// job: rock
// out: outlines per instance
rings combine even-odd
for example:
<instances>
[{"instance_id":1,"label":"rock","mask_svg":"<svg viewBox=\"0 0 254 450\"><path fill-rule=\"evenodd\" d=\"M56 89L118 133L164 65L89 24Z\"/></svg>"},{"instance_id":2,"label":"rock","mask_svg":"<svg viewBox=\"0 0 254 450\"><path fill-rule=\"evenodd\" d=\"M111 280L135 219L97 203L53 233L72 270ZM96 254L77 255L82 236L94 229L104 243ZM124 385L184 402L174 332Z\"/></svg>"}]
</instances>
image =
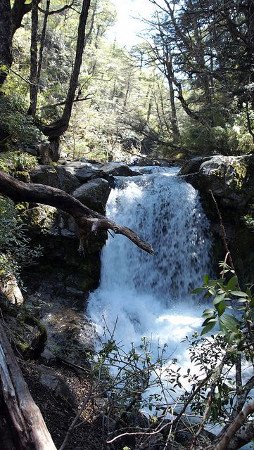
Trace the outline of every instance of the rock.
<instances>
[{"instance_id":1,"label":"rock","mask_svg":"<svg viewBox=\"0 0 254 450\"><path fill-rule=\"evenodd\" d=\"M211 223L211 231L213 235L213 248L215 261L224 260L226 250L223 244L222 236L221 225L217 210L209 191L212 191L214 195L219 208L236 272L240 281L240 285L250 284L254 284L254 275L252 270L254 262L254 236L253 229L248 227L245 217L251 217L253 220L253 211L252 207L254 200L254 155L234 156L223 156L220 155L212 157L201 163L199 170L196 172L195 166L189 164L189 173L185 174L185 179L193 185L200 193L204 209Z\"/></svg>"},{"instance_id":2,"label":"rock","mask_svg":"<svg viewBox=\"0 0 254 450\"><path fill-rule=\"evenodd\" d=\"M40 361L41 361L46 364L51 364L56 361L56 358L54 354L47 348L45 348L41 354L40 357Z\"/></svg>"},{"instance_id":3,"label":"rock","mask_svg":"<svg viewBox=\"0 0 254 450\"><path fill-rule=\"evenodd\" d=\"M41 365L38 368L40 375L39 381L40 383L43 387L48 389L53 392L56 396L62 398L67 399L73 403L75 404L75 398L71 390L67 384L61 377L62 376L57 375L54 370L48 367Z\"/></svg>"},{"instance_id":4,"label":"rock","mask_svg":"<svg viewBox=\"0 0 254 450\"><path fill-rule=\"evenodd\" d=\"M77 169L76 168L75 174L78 179L81 183L84 183L92 179L98 178L99 177L103 175L102 171L98 169L95 169L91 167L87 166L83 167L81 167Z\"/></svg>"},{"instance_id":5,"label":"rock","mask_svg":"<svg viewBox=\"0 0 254 450\"><path fill-rule=\"evenodd\" d=\"M109 183L105 179L99 178L94 180L89 181L74 191L72 195L79 200L84 204L90 208L103 213L105 210L106 203L109 196L110 190L111 189Z\"/></svg>"},{"instance_id":6,"label":"rock","mask_svg":"<svg viewBox=\"0 0 254 450\"><path fill-rule=\"evenodd\" d=\"M43 165L34 169L30 174L32 182L46 185L61 189L69 193L76 189L80 186L80 183L73 173L66 169L66 166L56 166L56 167L48 165Z\"/></svg>"},{"instance_id":7,"label":"rock","mask_svg":"<svg viewBox=\"0 0 254 450\"><path fill-rule=\"evenodd\" d=\"M101 171L107 176L107 175L118 176L134 176L139 175L139 172L135 171L134 171L127 166L126 164L114 162L111 162L106 164L101 167Z\"/></svg>"},{"instance_id":8,"label":"rock","mask_svg":"<svg viewBox=\"0 0 254 450\"><path fill-rule=\"evenodd\" d=\"M220 199L220 204L236 209L243 210L253 197L254 195L254 158L252 155L248 156L224 156L218 155L210 158L201 163L199 168L197 171L197 168L200 162L197 158L192 164L191 162L182 169L180 174L185 174L189 182L202 193L208 192L211 190L215 196Z\"/></svg>"},{"instance_id":9,"label":"rock","mask_svg":"<svg viewBox=\"0 0 254 450\"><path fill-rule=\"evenodd\" d=\"M15 305L19 305L23 304L24 300L22 293L18 285L17 280L14 275L10 275L8 279L0 282L0 291L7 299L10 303Z\"/></svg>"},{"instance_id":10,"label":"rock","mask_svg":"<svg viewBox=\"0 0 254 450\"><path fill-rule=\"evenodd\" d=\"M196 157L189 160L184 164L179 173L179 175L185 175L192 174L199 171L201 164L206 161L210 159L210 157Z\"/></svg>"},{"instance_id":11,"label":"rock","mask_svg":"<svg viewBox=\"0 0 254 450\"><path fill-rule=\"evenodd\" d=\"M57 209L51 206L45 205L38 205L38 206L25 210L22 215L23 219L27 222L28 226L35 232L47 233L51 233L55 226L56 220L58 213Z\"/></svg>"},{"instance_id":12,"label":"rock","mask_svg":"<svg viewBox=\"0 0 254 450\"><path fill-rule=\"evenodd\" d=\"M146 156L136 156L132 157L132 161L131 164L135 166L139 166L143 167L150 166L172 167L176 162L176 160L158 159L154 158L150 158Z\"/></svg>"}]
</instances>

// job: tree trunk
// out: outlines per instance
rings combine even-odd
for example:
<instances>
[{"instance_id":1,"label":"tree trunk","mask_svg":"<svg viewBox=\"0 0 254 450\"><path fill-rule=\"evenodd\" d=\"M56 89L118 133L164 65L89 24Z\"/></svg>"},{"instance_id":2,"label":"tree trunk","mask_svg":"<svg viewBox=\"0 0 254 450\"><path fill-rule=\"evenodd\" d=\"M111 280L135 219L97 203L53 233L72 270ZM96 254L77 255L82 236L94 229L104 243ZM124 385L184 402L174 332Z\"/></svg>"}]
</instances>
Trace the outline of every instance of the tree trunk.
<instances>
[{"instance_id":1,"label":"tree trunk","mask_svg":"<svg viewBox=\"0 0 254 450\"><path fill-rule=\"evenodd\" d=\"M35 118L37 104L38 84L38 79L37 75L38 67L38 0L32 0L32 6L31 29L31 34L30 57L30 102L29 113Z\"/></svg>"},{"instance_id":2,"label":"tree trunk","mask_svg":"<svg viewBox=\"0 0 254 450\"><path fill-rule=\"evenodd\" d=\"M78 84L78 80L81 67L86 35L85 34L86 26L90 4L91 0L83 0L79 21L78 34L75 59L73 69L70 80L69 87L64 108L63 113L61 118L55 122L49 125L45 125L39 124L38 125L42 132L49 138L50 144L51 154L52 161L56 161L60 158L59 147L60 138L63 134L68 128L75 96L75 94Z\"/></svg>"},{"instance_id":3,"label":"tree trunk","mask_svg":"<svg viewBox=\"0 0 254 450\"><path fill-rule=\"evenodd\" d=\"M173 139L173 143L176 144L179 142L180 138L180 133L178 125L177 115L175 103L175 95L173 82L174 78L173 65L172 61L172 57L169 51L167 51L166 70L167 77L169 89L170 102L171 108L171 123Z\"/></svg>"},{"instance_id":4,"label":"tree trunk","mask_svg":"<svg viewBox=\"0 0 254 450\"><path fill-rule=\"evenodd\" d=\"M0 88L2 84L3 84L8 73L8 71L12 63L12 56L11 51L12 35L11 31L12 27L11 14L11 8L9 0L1 0L0 3Z\"/></svg>"},{"instance_id":5,"label":"tree trunk","mask_svg":"<svg viewBox=\"0 0 254 450\"><path fill-rule=\"evenodd\" d=\"M30 12L32 8L32 2L30 3L25 3L25 0L15 0L12 9L12 31L11 35L13 38L13 36L19 27L20 28L24 15Z\"/></svg>"},{"instance_id":6,"label":"tree trunk","mask_svg":"<svg viewBox=\"0 0 254 450\"><path fill-rule=\"evenodd\" d=\"M1 443L1 450L56 450L56 448L39 409L33 400L24 379L4 330L3 324L0 321L0 402L1 410L0 417Z\"/></svg>"}]
</instances>

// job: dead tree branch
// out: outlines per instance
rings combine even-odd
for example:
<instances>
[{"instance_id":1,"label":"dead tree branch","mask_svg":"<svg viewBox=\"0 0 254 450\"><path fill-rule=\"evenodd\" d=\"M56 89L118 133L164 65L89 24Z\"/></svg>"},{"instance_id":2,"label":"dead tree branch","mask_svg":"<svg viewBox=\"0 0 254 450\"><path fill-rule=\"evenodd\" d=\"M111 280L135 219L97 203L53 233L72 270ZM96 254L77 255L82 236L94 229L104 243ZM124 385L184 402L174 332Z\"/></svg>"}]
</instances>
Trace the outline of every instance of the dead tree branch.
<instances>
[{"instance_id":1,"label":"dead tree branch","mask_svg":"<svg viewBox=\"0 0 254 450\"><path fill-rule=\"evenodd\" d=\"M100 231L105 231L112 230L116 234L121 234L125 236L140 248L148 253L153 254L153 250L150 244L141 239L135 232L127 227L121 226L115 223L111 220L100 214L90 209L84 205L78 200L73 197L62 190L40 184L30 184L19 181L12 177L0 171L0 193L10 198L16 202L34 202L49 205L68 213L75 219L81 235L91 232L95 234Z\"/></svg>"}]
</instances>

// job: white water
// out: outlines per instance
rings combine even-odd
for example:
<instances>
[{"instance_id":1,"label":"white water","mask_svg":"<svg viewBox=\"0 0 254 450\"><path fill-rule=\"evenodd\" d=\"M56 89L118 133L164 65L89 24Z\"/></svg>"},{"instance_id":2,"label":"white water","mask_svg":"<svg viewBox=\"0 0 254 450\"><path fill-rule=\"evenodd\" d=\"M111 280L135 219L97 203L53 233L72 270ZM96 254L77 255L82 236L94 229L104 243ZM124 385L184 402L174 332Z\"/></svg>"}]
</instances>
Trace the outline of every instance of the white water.
<instances>
[{"instance_id":1,"label":"white water","mask_svg":"<svg viewBox=\"0 0 254 450\"><path fill-rule=\"evenodd\" d=\"M154 246L155 256L147 255L122 236L110 237L102 253L102 265L100 287L90 295L88 313L94 323L99 334L103 334L103 323L112 332L117 321L114 337L116 341L124 344L128 349L132 343L139 345L141 336L145 336L161 344L167 343L170 356L171 354L184 364L186 359L185 348L180 341L199 327L201 323L201 317L204 305L199 305L198 299L191 295L192 289L201 285L203 275L209 272L209 256L211 244L209 237L209 224L203 212L197 192L192 186L176 175L176 169L152 169L152 174L128 178L119 177L116 189L112 190L107 207L107 215L119 223L126 225L135 230L146 240Z\"/></svg>"}]
</instances>

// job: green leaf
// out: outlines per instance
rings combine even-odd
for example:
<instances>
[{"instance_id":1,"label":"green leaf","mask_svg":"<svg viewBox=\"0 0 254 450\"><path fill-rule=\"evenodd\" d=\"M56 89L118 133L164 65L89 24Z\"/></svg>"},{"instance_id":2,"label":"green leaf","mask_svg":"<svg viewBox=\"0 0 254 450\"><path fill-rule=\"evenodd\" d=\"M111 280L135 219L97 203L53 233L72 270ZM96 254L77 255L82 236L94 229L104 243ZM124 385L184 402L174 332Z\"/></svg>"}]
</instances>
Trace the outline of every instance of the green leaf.
<instances>
[{"instance_id":1,"label":"green leaf","mask_svg":"<svg viewBox=\"0 0 254 450\"><path fill-rule=\"evenodd\" d=\"M25 0L24 3L25 4L31 4L32 2L32 0Z\"/></svg>"},{"instance_id":2,"label":"green leaf","mask_svg":"<svg viewBox=\"0 0 254 450\"><path fill-rule=\"evenodd\" d=\"M208 308L210 309L205 309L203 312L202 317L212 317L214 314L214 309Z\"/></svg>"},{"instance_id":3,"label":"green leaf","mask_svg":"<svg viewBox=\"0 0 254 450\"><path fill-rule=\"evenodd\" d=\"M233 290L237 288L238 284L238 278L237 276L233 276L228 282L226 287L227 287L228 290Z\"/></svg>"},{"instance_id":4,"label":"green leaf","mask_svg":"<svg viewBox=\"0 0 254 450\"><path fill-rule=\"evenodd\" d=\"M239 327L239 323L235 318L234 316L225 314L223 317L220 317L219 321L221 328L228 331L237 332Z\"/></svg>"},{"instance_id":5,"label":"green leaf","mask_svg":"<svg viewBox=\"0 0 254 450\"><path fill-rule=\"evenodd\" d=\"M238 297L246 297L244 298L248 297L248 294L244 292L240 291L232 291L231 294Z\"/></svg>"},{"instance_id":6,"label":"green leaf","mask_svg":"<svg viewBox=\"0 0 254 450\"><path fill-rule=\"evenodd\" d=\"M205 289L201 287L200 287L195 289L192 291L192 294L196 294L200 293Z\"/></svg>"},{"instance_id":7,"label":"green leaf","mask_svg":"<svg viewBox=\"0 0 254 450\"><path fill-rule=\"evenodd\" d=\"M205 275L204 275L203 279L205 284L207 285L209 281L209 275L207 274Z\"/></svg>"},{"instance_id":8,"label":"green leaf","mask_svg":"<svg viewBox=\"0 0 254 450\"><path fill-rule=\"evenodd\" d=\"M215 326L216 320L213 322L211 322L206 325L203 329L201 333L201 337L202 336L210 331Z\"/></svg>"},{"instance_id":9,"label":"green leaf","mask_svg":"<svg viewBox=\"0 0 254 450\"><path fill-rule=\"evenodd\" d=\"M222 300L221 302L215 305L219 317L225 312L226 306L225 300Z\"/></svg>"},{"instance_id":10,"label":"green leaf","mask_svg":"<svg viewBox=\"0 0 254 450\"><path fill-rule=\"evenodd\" d=\"M213 322L215 323L217 322L217 318L216 320L215 316L211 317L209 317L202 323L202 327L207 325Z\"/></svg>"},{"instance_id":11,"label":"green leaf","mask_svg":"<svg viewBox=\"0 0 254 450\"><path fill-rule=\"evenodd\" d=\"M213 301L214 306L215 306L219 303L223 301L224 301L226 293L222 293L224 294L218 295L216 296Z\"/></svg>"}]
</instances>

